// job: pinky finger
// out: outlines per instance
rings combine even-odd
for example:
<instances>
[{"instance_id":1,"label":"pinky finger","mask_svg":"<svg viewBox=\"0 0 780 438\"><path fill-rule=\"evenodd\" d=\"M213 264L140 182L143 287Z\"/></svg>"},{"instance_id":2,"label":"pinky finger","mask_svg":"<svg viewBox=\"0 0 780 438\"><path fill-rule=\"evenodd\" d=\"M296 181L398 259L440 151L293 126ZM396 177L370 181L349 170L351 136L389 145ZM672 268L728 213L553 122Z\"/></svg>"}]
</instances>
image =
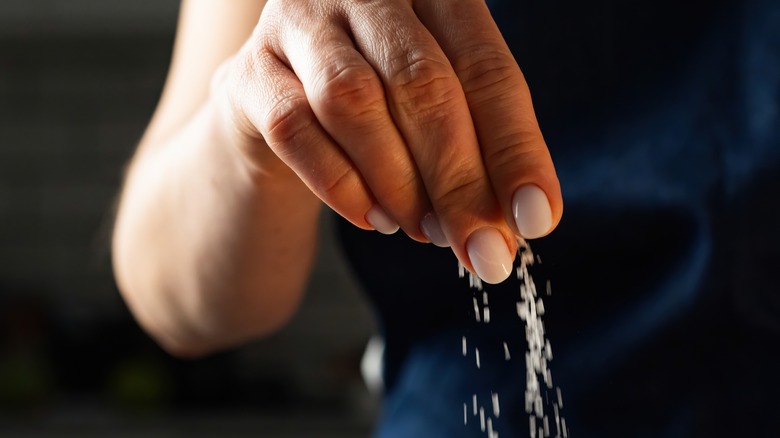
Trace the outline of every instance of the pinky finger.
<instances>
[{"instance_id":1,"label":"pinky finger","mask_svg":"<svg viewBox=\"0 0 780 438\"><path fill-rule=\"evenodd\" d=\"M234 85L229 95L240 126L247 126L264 140L255 143L245 153L261 172L268 165L280 160L300 178L312 192L335 211L360 228L392 232L397 228L381 209L376 204L364 181L347 155L320 125L308 102L302 85L294 73L271 52L262 51L244 57L237 61Z\"/></svg>"}]
</instances>

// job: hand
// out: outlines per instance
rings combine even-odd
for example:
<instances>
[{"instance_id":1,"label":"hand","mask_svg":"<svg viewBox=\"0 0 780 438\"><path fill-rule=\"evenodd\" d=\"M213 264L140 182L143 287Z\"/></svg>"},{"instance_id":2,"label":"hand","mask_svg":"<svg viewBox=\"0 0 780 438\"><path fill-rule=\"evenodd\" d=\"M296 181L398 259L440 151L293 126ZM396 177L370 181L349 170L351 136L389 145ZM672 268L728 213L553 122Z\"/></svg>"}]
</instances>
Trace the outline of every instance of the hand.
<instances>
[{"instance_id":1,"label":"hand","mask_svg":"<svg viewBox=\"0 0 780 438\"><path fill-rule=\"evenodd\" d=\"M236 135L234 141L258 175L282 178L293 174L330 207L357 226L390 234L400 228L413 239L450 247L462 263L490 284L503 281L510 273L516 247L515 234L534 239L552 231L562 213L561 193L552 161L535 118L528 87L483 0L269 0L252 37L215 80L215 93L224 97L221 107Z\"/></svg>"}]
</instances>

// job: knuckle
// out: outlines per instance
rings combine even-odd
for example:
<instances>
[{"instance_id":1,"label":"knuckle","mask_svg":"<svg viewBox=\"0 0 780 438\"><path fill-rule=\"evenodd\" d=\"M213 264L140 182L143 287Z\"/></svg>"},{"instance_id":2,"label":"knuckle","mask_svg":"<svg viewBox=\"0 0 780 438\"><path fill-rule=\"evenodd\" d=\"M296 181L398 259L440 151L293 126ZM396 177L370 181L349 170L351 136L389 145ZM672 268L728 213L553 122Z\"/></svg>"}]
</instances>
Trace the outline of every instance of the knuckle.
<instances>
[{"instance_id":1,"label":"knuckle","mask_svg":"<svg viewBox=\"0 0 780 438\"><path fill-rule=\"evenodd\" d=\"M417 52L408 55L403 61L391 78L390 85L396 92L397 103L406 114L415 118L428 120L445 118L449 115L453 103L457 98L460 87L448 64L438 60L434 57Z\"/></svg>"},{"instance_id":2,"label":"knuckle","mask_svg":"<svg viewBox=\"0 0 780 438\"><path fill-rule=\"evenodd\" d=\"M361 189L352 167L346 166L341 166L336 169L330 169L325 173L313 176L313 185L312 190L325 202L330 204L339 199L343 199L345 194L354 193Z\"/></svg>"},{"instance_id":3,"label":"knuckle","mask_svg":"<svg viewBox=\"0 0 780 438\"><path fill-rule=\"evenodd\" d=\"M516 141L518 137L516 135L512 135L507 138L504 146L494 148L489 151L485 152L485 161L491 172L496 172L503 173L503 171L516 172L520 169L528 167L539 161L536 151Z\"/></svg>"},{"instance_id":4,"label":"knuckle","mask_svg":"<svg viewBox=\"0 0 780 438\"><path fill-rule=\"evenodd\" d=\"M524 135L522 134L512 136L513 141L505 146L496 148L485 155L485 162L491 177L502 180L508 178L513 179L519 177L541 177L550 167L550 162L543 142L539 143L539 138L532 135L525 135L525 139L519 140Z\"/></svg>"},{"instance_id":5,"label":"knuckle","mask_svg":"<svg viewBox=\"0 0 780 438\"><path fill-rule=\"evenodd\" d=\"M311 126L313 123L311 111L304 96L296 95L282 95L274 98L268 107L260 130L269 145L291 143Z\"/></svg>"},{"instance_id":6,"label":"knuckle","mask_svg":"<svg viewBox=\"0 0 780 438\"><path fill-rule=\"evenodd\" d=\"M511 57L497 49L482 46L470 49L469 55L460 57L456 69L459 73L464 91L468 94L483 93L490 90L490 96L505 92L513 86L512 81L515 76L519 74L519 69Z\"/></svg>"},{"instance_id":7,"label":"knuckle","mask_svg":"<svg viewBox=\"0 0 780 438\"><path fill-rule=\"evenodd\" d=\"M324 110L326 116L341 119L353 118L373 111L384 106L384 93L380 83L373 70L367 66L352 65L325 72L317 89L316 97L318 106Z\"/></svg>"},{"instance_id":8,"label":"knuckle","mask_svg":"<svg viewBox=\"0 0 780 438\"><path fill-rule=\"evenodd\" d=\"M448 183L441 192L433 194L432 199L437 211L441 212L444 215L451 215L458 214L463 211L469 211L473 210L482 192L483 178L476 172L470 169L465 169L453 172L445 179Z\"/></svg>"},{"instance_id":9,"label":"knuckle","mask_svg":"<svg viewBox=\"0 0 780 438\"><path fill-rule=\"evenodd\" d=\"M426 196L425 195L420 179L415 169L409 169L401 172L392 179L387 181L387 185L381 188L376 190L376 195L384 200L386 204L396 206L401 210L413 210L417 204L423 202L422 196Z\"/></svg>"}]
</instances>

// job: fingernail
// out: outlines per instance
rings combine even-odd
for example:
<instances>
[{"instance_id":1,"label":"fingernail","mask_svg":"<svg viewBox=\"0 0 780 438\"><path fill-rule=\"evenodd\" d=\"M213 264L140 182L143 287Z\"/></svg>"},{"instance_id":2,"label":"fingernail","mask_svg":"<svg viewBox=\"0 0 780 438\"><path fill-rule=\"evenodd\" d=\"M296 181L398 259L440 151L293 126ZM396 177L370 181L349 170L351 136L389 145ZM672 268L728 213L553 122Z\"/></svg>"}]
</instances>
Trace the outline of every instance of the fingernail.
<instances>
[{"instance_id":1,"label":"fingernail","mask_svg":"<svg viewBox=\"0 0 780 438\"><path fill-rule=\"evenodd\" d=\"M521 187L515 192L512 203L514 216L518 230L521 236L528 239L532 239L544 236L549 231L552 226L552 214L550 205L547 196L538 186L532 184L528 184Z\"/></svg>"},{"instance_id":2,"label":"fingernail","mask_svg":"<svg viewBox=\"0 0 780 438\"><path fill-rule=\"evenodd\" d=\"M429 213L424 216L421 222L421 229L424 235L435 245L439 247L449 247L450 245L440 225L437 217L435 213Z\"/></svg>"},{"instance_id":3,"label":"fingernail","mask_svg":"<svg viewBox=\"0 0 780 438\"><path fill-rule=\"evenodd\" d=\"M478 276L484 281L488 283L495 284L502 282L509 276L512 269L512 257L502 234L497 229L486 227L473 232L469 238L466 245L470 260Z\"/></svg>"},{"instance_id":4,"label":"fingernail","mask_svg":"<svg viewBox=\"0 0 780 438\"><path fill-rule=\"evenodd\" d=\"M388 235L393 234L399 230L399 225L391 218L387 214L379 205L375 205L366 213L365 217L366 221L377 231L383 234L387 234Z\"/></svg>"}]
</instances>

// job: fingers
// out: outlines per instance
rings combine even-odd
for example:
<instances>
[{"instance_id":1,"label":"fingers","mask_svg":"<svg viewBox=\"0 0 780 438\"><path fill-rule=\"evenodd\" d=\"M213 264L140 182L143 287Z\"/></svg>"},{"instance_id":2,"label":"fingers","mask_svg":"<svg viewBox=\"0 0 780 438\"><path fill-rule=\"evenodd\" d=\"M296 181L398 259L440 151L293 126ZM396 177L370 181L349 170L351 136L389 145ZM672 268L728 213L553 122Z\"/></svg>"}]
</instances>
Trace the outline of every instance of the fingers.
<instances>
[{"instance_id":1,"label":"fingers","mask_svg":"<svg viewBox=\"0 0 780 438\"><path fill-rule=\"evenodd\" d=\"M251 53L243 55L235 83L245 84L230 93L247 125L255 128L270 148L255 148L249 152L262 155L270 151L297 174L317 196L357 226L393 232L399 224L410 237L451 247L462 263L487 282L500 282L510 274L516 246L514 233L531 239L548 233L560 219L562 208L560 189L550 156L535 118L527 85L482 0L420 0L413 5L408 0L311 2L291 0L266 5ZM273 160L260 158L256 161L268 164Z\"/></svg>"},{"instance_id":2,"label":"fingers","mask_svg":"<svg viewBox=\"0 0 780 438\"><path fill-rule=\"evenodd\" d=\"M240 54L232 66L232 79L229 86L230 106L238 127L250 135L254 132L262 136L268 148L258 144L248 145L243 152L248 156L249 161L256 164L260 173L266 172L268 163L273 163L275 158L267 156L271 152L295 173L316 195L337 212L359 227L366 229L374 228L365 218L374 205L374 201L360 174L348 157L321 126L310 106L300 81L270 50L253 47L251 51Z\"/></svg>"},{"instance_id":3,"label":"fingers","mask_svg":"<svg viewBox=\"0 0 780 438\"><path fill-rule=\"evenodd\" d=\"M391 115L413 157L441 229L453 250L464 265L488 282L501 282L510 273L516 242L493 191L482 157L467 100L460 82L447 57L434 38L421 23L410 6L389 2L354 3L348 16L355 44L384 82Z\"/></svg>"},{"instance_id":4,"label":"fingers","mask_svg":"<svg viewBox=\"0 0 780 438\"><path fill-rule=\"evenodd\" d=\"M415 10L449 58L463 88L482 152L482 156L495 193L507 220L524 238L536 238L547 234L556 226L562 215L562 203L561 190L550 155L536 120L528 87L518 66L493 20L483 0L464 0L455 2L446 0L415 1Z\"/></svg>"},{"instance_id":5,"label":"fingers","mask_svg":"<svg viewBox=\"0 0 780 438\"><path fill-rule=\"evenodd\" d=\"M421 241L428 241L420 228L420 220L430 208L424 186L414 160L391 116L387 105L383 84L373 69L356 49L350 37L337 23L324 20L312 30L312 24L305 22L287 27L279 41L279 52L284 55L302 84L309 103L320 124L347 155L359 171L377 202L404 230L409 236ZM385 218L374 218L372 213L367 219L376 226Z\"/></svg>"}]
</instances>

